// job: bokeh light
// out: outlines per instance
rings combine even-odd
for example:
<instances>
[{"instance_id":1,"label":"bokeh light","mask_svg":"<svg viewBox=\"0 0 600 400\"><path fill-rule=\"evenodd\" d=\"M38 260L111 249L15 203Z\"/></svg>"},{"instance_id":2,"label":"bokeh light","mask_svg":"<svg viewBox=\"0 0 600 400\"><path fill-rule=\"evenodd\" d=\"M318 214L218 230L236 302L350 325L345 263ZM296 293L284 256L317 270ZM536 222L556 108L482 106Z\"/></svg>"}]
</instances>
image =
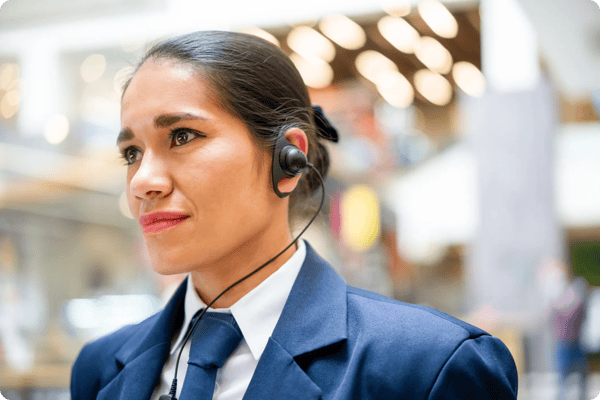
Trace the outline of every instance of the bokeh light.
<instances>
[{"instance_id":1,"label":"bokeh light","mask_svg":"<svg viewBox=\"0 0 600 400\"><path fill-rule=\"evenodd\" d=\"M359 73L367 79L378 85L387 72L392 71L398 71L396 64L379 52L372 50L367 50L358 55L355 61L355 65Z\"/></svg>"},{"instance_id":2,"label":"bokeh light","mask_svg":"<svg viewBox=\"0 0 600 400\"><path fill-rule=\"evenodd\" d=\"M17 64L7 63L0 66L0 90L9 90L13 88L18 81L19 77L19 69Z\"/></svg>"},{"instance_id":3,"label":"bokeh light","mask_svg":"<svg viewBox=\"0 0 600 400\"><path fill-rule=\"evenodd\" d=\"M351 50L356 50L362 48L366 42L366 35L361 26L346 16L340 14L327 17L320 21L319 27L323 34L343 48Z\"/></svg>"},{"instance_id":4,"label":"bokeh light","mask_svg":"<svg viewBox=\"0 0 600 400\"><path fill-rule=\"evenodd\" d=\"M280 43L279 41L275 36L268 32L262 29L255 27L244 30L243 33L245 33L250 34L261 38L279 47L280 47Z\"/></svg>"},{"instance_id":5,"label":"bokeh light","mask_svg":"<svg viewBox=\"0 0 600 400\"><path fill-rule=\"evenodd\" d=\"M448 104L452 98L452 88L449 82L442 76L437 73L426 69L416 71L414 78L414 84L419 93L433 104L441 106Z\"/></svg>"},{"instance_id":6,"label":"bokeh light","mask_svg":"<svg viewBox=\"0 0 600 400\"><path fill-rule=\"evenodd\" d=\"M20 102L20 95L18 90L12 90L10 91L9 91L5 94L6 100L10 106L18 106Z\"/></svg>"},{"instance_id":7,"label":"bokeh light","mask_svg":"<svg viewBox=\"0 0 600 400\"><path fill-rule=\"evenodd\" d=\"M450 53L440 42L433 38L424 36L418 42L415 49L415 55L425 66L432 70L441 74L448 74L452 68L452 57Z\"/></svg>"},{"instance_id":8,"label":"bokeh light","mask_svg":"<svg viewBox=\"0 0 600 400\"><path fill-rule=\"evenodd\" d=\"M4 119L8 119L14 116L18 112L19 106L19 93L16 91L12 91L3 95L0 101L0 114Z\"/></svg>"},{"instance_id":9,"label":"bokeh light","mask_svg":"<svg viewBox=\"0 0 600 400\"><path fill-rule=\"evenodd\" d=\"M385 71L379 78L379 83L377 86L377 90L386 101L394 107L403 108L407 107L412 104L414 97L414 91L410 83L399 71Z\"/></svg>"},{"instance_id":10,"label":"bokeh light","mask_svg":"<svg viewBox=\"0 0 600 400\"><path fill-rule=\"evenodd\" d=\"M411 11L411 5L409 1L403 0L397 0L395 1L389 1L383 4L382 7L385 12L391 16L396 17L403 17L409 15Z\"/></svg>"},{"instance_id":11,"label":"bokeh light","mask_svg":"<svg viewBox=\"0 0 600 400\"><path fill-rule=\"evenodd\" d=\"M363 252L372 247L379 234L379 202L376 192L372 189L366 186L359 185L349 188L342 196L340 206L341 233L344 241L349 247L355 250Z\"/></svg>"},{"instance_id":12,"label":"bokeh light","mask_svg":"<svg viewBox=\"0 0 600 400\"><path fill-rule=\"evenodd\" d=\"M414 53L417 44L420 36L416 29L411 26L408 22L403 19L389 16L385 16L378 21L377 25L379 31L384 38L397 49L402 52L408 54Z\"/></svg>"},{"instance_id":13,"label":"bokeh light","mask_svg":"<svg viewBox=\"0 0 600 400\"><path fill-rule=\"evenodd\" d=\"M101 54L92 54L85 59L81 65L80 69L80 73L83 80L88 83L93 82L101 78L104 73L106 69L106 58Z\"/></svg>"},{"instance_id":14,"label":"bokeh light","mask_svg":"<svg viewBox=\"0 0 600 400\"><path fill-rule=\"evenodd\" d=\"M330 63L335 57L335 46L326 37L312 28L307 26L298 26L291 30L287 37L287 43L290 48L306 59L317 58Z\"/></svg>"},{"instance_id":15,"label":"bokeh light","mask_svg":"<svg viewBox=\"0 0 600 400\"><path fill-rule=\"evenodd\" d=\"M441 37L450 39L456 37L458 32L458 24L455 18L443 4L436 0L423 0L418 6L419 13L423 19L434 32Z\"/></svg>"},{"instance_id":16,"label":"bokeh light","mask_svg":"<svg viewBox=\"0 0 600 400\"><path fill-rule=\"evenodd\" d=\"M53 115L48 121L45 126L44 132L44 136L47 141L52 144L58 144L65 140L68 135L69 131L69 122L66 116L62 115Z\"/></svg>"},{"instance_id":17,"label":"bokeh light","mask_svg":"<svg viewBox=\"0 0 600 400\"><path fill-rule=\"evenodd\" d=\"M303 80L306 85L313 88L322 88L328 86L333 80L334 75L333 70L329 64L319 58L312 58L308 59L298 54L292 53L290 58L300 73Z\"/></svg>"},{"instance_id":18,"label":"bokeh light","mask_svg":"<svg viewBox=\"0 0 600 400\"><path fill-rule=\"evenodd\" d=\"M469 95L475 97L480 97L485 91L486 85L485 78L480 70L473 64L465 61L461 61L454 64L452 71L453 78L459 88Z\"/></svg>"}]
</instances>

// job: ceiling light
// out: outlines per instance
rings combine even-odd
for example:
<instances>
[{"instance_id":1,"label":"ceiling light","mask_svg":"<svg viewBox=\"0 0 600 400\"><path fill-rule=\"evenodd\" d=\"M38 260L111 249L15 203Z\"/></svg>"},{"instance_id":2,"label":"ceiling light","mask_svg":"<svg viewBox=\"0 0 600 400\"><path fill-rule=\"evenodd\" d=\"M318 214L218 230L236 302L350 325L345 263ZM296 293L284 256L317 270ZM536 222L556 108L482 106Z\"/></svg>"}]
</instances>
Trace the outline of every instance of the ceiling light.
<instances>
[{"instance_id":1,"label":"ceiling light","mask_svg":"<svg viewBox=\"0 0 600 400\"><path fill-rule=\"evenodd\" d=\"M452 57L449 51L439 42L435 39L430 37L422 37L419 41L415 49L415 55L425 66L432 70L441 74L447 74L452 69Z\"/></svg>"},{"instance_id":2,"label":"ceiling light","mask_svg":"<svg viewBox=\"0 0 600 400\"><path fill-rule=\"evenodd\" d=\"M354 62L359 73L369 80L377 85L385 78L385 73L391 71L398 71L396 64L379 52L372 50L368 50L359 54Z\"/></svg>"},{"instance_id":3,"label":"ceiling light","mask_svg":"<svg viewBox=\"0 0 600 400\"><path fill-rule=\"evenodd\" d=\"M84 81L89 83L98 80L102 76L105 71L106 67L106 61L105 57L101 54L94 54L89 56L85 59L81 65L80 70L81 76Z\"/></svg>"},{"instance_id":4,"label":"ceiling light","mask_svg":"<svg viewBox=\"0 0 600 400\"><path fill-rule=\"evenodd\" d=\"M319 58L315 57L307 59L298 54L292 53L290 58L298 70L305 84L310 87L315 88L322 88L332 83L334 74L333 70L329 64Z\"/></svg>"},{"instance_id":5,"label":"ceiling light","mask_svg":"<svg viewBox=\"0 0 600 400\"><path fill-rule=\"evenodd\" d=\"M438 35L444 38L455 38L458 32L458 24L455 18L445 6L440 2L436 0L424 0L423 2L419 3L418 8L419 13L428 26Z\"/></svg>"},{"instance_id":6,"label":"ceiling light","mask_svg":"<svg viewBox=\"0 0 600 400\"><path fill-rule=\"evenodd\" d=\"M474 97L479 97L484 93L486 85L485 79L482 73L476 66L468 62L462 61L454 64L452 71L452 76L458 87L459 87L467 94Z\"/></svg>"},{"instance_id":7,"label":"ceiling light","mask_svg":"<svg viewBox=\"0 0 600 400\"><path fill-rule=\"evenodd\" d=\"M393 106L400 108L405 108L412 104L414 97L414 91L410 83L402 74L397 71L387 71L380 76L380 82L377 86L377 90L386 101Z\"/></svg>"},{"instance_id":8,"label":"ceiling light","mask_svg":"<svg viewBox=\"0 0 600 400\"><path fill-rule=\"evenodd\" d=\"M273 35L270 33L262 29L255 27L244 30L243 33L244 33L256 36L261 38L279 47L280 47L280 43L278 39Z\"/></svg>"},{"instance_id":9,"label":"ceiling light","mask_svg":"<svg viewBox=\"0 0 600 400\"><path fill-rule=\"evenodd\" d=\"M407 22L403 19L389 16L385 16L378 21L377 25L380 32L383 37L398 50L408 54L412 54L420 36L418 32Z\"/></svg>"},{"instance_id":10,"label":"ceiling light","mask_svg":"<svg viewBox=\"0 0 600 400\"><path fill-rule=\"evenodd\" d=\"M452 97L452 88L449 82L442 76L437 73L427 69L416 71L414 78L414 83L416 88L427 100L436 105L442 106L448 104Z\"/></svg>"},{"instance_id":11,"label":"ceiling light","mask_svg":"<svg viewBox=\"0 0 600 400\"><path fill-rule=\"evenodd\" d=\"M406 1L399 0L397 1L390 1L383 4L383 10L388 14L395 17L403 17L408 15L411 11L411 7L410 2Z\"/></svg>"},{"instance_id":12,"label":"ceiling light","mask_svg":"<svg viewBox=\"0 0 600 400\"><path fill-rule=\"evenodd\" d=\"M331 62L335 56L335 47L327 38L312 28L305 26L298 26L290 31L287 37L287 43L291 49L306 59L309 59L315 57L327 62Z\"/></svg>"},{"instance_id":13,"label":"ceiling light","mask_svg":"<svg viewBox=\"0 0 600 400\"><path fill-rule=\"evenodd\" d=\"M351 50L356 50L362 48L366 42L366 35L363 29L355 22L349 18L343 15L332 15L320 21L319 27L323 34L343 48Z\"/></svg>"}]
</instances>

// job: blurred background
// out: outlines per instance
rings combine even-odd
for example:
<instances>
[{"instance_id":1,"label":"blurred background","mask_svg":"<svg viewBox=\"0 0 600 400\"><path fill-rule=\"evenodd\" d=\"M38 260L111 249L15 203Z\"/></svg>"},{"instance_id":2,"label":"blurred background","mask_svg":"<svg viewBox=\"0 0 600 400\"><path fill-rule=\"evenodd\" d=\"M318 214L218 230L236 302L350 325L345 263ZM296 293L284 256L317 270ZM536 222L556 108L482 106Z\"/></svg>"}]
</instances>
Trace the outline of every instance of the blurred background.
<instances>
[{"instance_id":1,"label":"blurred background","mask_svg":"<svg viewBox=\"0 0 600 400\"><path fill-rule=\"evenodd\" d=\"M138 227L127 209L124 191L125 173L114 142L119 129L120 87L146 48L160 38L197 30L220 29L250 32L278 44L294 61L309 88L313 103L321 105L342 136L339 144L328 146L332 157L324 216L305 236L348 282L403 301L431 306L479 326L502 339L512 352L520 375L519 399L554 399L562 389L566 398L593 398L600 392L600 187L600 7L590 0L394 0L214 1L170 0L9 0L0 7L0 392L9 399L67 399L71 365L83 343L150 315L162 307L183 276L161 276L152 271Z\"/></svg>"}]
</instances>

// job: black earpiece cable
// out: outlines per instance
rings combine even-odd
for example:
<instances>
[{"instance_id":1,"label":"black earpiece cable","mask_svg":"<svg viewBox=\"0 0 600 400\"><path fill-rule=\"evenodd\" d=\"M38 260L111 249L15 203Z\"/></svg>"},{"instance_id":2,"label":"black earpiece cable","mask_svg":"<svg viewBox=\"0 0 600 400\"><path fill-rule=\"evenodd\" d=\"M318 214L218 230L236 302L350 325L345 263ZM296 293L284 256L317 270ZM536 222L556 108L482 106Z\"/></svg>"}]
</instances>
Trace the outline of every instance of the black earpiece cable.
<instances>
[{"instance_id":1,"label":"black earpiece cable","mask_svg":"<svg viewBox=\"0 0 600 400\"><path fill-rule=\"evenodd\" d=\"M257 273L276 259L282 254L288 250L291 246L295 244L317 217L323 206L325 198L325 188L323 178L317 169L312 164L308 163L306 165L312 169L316 173L320 183L321 189L321 200L317 211L308 223L292 242L279 253L269 260L248 274L232 284L224 290L209 303L200 313L196 318L193 324L186 335L178 355L176 363L173 381L168 395L161 395L158 400L177 400L176 394L177 388L177 375L179 363L183 350L193 331L196 325L207 310L222 296L231 289L240 283Z\"/></svg>"}]
</instances>

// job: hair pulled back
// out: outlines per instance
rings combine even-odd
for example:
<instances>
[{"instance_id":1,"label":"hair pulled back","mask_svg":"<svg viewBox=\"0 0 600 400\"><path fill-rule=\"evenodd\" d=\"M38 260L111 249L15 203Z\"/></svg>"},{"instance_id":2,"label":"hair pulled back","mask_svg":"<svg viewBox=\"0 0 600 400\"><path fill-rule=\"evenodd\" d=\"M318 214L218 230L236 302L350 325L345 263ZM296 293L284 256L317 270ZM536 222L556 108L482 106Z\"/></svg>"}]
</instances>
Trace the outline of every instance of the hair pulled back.
<instances>
[{"instance_id":1,"label":"hair pulled back","mask_svg":"<svg viewBox=\"0 0 600 400\"><path fill-rule=\"evenodd\" d=\"M306 133L308 141L308 160L325 178L329 165L329 156L327 150L318 138L317 125L307 89L299 73L289 58L276 46L256 36L240 33L224 31L199 31L164 40L152 46L138 63L134 73L149 59L166 59L188 65L197 71L202 78L206 80L224 109L245 123L254 141L261 149L271 152L280 133L294 127L300 128ZM290 196L289 210L290 222L302 216L309 207L311 196L320 186L318 178L312 169L307 169L300 180L298 186ZM122 87L125 92L132 78Z\"/></svg>"}]
</instances>

